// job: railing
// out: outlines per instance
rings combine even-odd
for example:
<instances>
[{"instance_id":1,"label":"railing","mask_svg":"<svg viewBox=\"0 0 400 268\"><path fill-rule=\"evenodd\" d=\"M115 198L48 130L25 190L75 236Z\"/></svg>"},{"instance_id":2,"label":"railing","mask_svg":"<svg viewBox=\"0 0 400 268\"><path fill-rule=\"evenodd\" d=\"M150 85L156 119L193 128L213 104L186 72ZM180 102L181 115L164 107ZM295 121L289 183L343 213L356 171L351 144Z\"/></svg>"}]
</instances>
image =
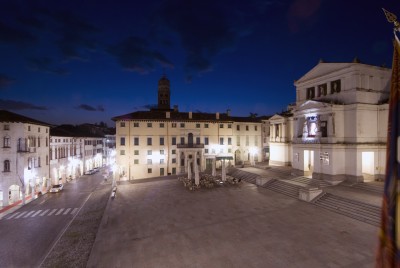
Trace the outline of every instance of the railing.
<instances>
[{"instance_id":1,"label":"railing","mask_svg":"<svg viewBox=\"0 0 400 268\"><path fill-rule=\"evenodd\" d=\"M177 144L177 148L204 148L204 144L198 144L192 143L194 144Z\"/></svg>"}]
</instances>

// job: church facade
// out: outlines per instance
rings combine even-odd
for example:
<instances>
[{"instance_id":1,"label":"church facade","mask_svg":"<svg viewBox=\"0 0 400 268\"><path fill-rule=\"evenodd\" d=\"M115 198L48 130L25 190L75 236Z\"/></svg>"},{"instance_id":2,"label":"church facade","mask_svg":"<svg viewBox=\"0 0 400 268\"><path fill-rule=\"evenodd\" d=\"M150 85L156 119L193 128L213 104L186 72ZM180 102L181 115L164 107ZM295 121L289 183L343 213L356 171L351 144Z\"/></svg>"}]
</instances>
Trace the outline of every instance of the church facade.
<instances>
[{"instance_id":1,"label":"church facade","mask_svg":"<svg viewBox=\"0 0 400 268\"><path fill-rule=\"evenodd\" d=\"M263 143L262 134L262 123L260 118L250 117L239 117L231 116L229 110L225 113L217 113L179 112L176 106L171 110L170 103L170 81L164 76L158 81L158 106L148 111L138 111L112 118L116 123L116 172L121 180L127 180L186 173L198 167L200 171L212 170L213 166L229 165L246 163L253 164L262 160Z\"/></svg>"}]
</instances>

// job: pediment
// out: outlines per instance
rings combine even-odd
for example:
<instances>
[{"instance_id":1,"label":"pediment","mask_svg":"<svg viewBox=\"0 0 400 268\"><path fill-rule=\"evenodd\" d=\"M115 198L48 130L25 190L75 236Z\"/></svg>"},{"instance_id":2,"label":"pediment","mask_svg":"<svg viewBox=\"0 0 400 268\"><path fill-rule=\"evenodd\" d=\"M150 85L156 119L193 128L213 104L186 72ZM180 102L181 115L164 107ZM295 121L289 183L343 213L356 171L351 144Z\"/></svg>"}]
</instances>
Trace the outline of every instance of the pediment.
<instances>
[{"instance_id":1,"label":"pediment","mask_svg":"<svg viewBox=\"0 0 400 268\"><path fill-rule=\"evenodd\" d=\"M282 116L278 114L276 114L272 116L269 120L269 121L280 120L284 119L285 117Z\"/></svg>"},{"instance_id":2,"label":"pediment","mask_svg":"<svg viewBox=\"0 0 400 268\"><path fill-rule=\"evenodd\" d=\"M313 68L303 76L295 82L296 86L307 81L322 77L335 72L351 66L355 64L353 63L328 63L320 62Z\"/></svg>"},{"instance_id":3,"label":"pediment","mask_svg":"<svg viewBox=\"0 0 400 268\"><path fill-rule=\"evenodd\" d=\"M328 107L332 106L331 105L327 103L310 100L309 100L305 102L298 106L297 105L296 111L299 111L313 109L322 109Z\"/></svg>"}]
</instances>

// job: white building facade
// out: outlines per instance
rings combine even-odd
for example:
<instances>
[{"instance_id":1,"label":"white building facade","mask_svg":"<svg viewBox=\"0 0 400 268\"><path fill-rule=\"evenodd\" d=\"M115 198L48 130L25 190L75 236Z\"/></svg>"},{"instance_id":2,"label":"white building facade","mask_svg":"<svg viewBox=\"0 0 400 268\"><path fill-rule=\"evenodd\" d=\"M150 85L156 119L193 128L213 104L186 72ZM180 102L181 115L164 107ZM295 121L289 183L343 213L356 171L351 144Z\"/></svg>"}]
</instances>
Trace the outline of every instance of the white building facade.
<instances>
[{"instance_id":1,"label":"white building facade","mask_svg":"<svg viewBox=\"0 0 400 268\"><path fill-rule=\"evenodd\" d=\"M348 63L327 63L321 62L295 83L296 89L296 105L291 118L272 117L270 123L286 123L291 140L284 145L284 150L276 151L277 156L271 156L271 159L291 164L297 171L298 175L304 175L336 183L346 180L353 182L367 181L381 179L385 173L387 124L388 118L388 104L391 70L386 68L362 64L358 62ZM270 138L274 140L273 133ZM274 153L271 148L271 155Z\"/></svg>"},{"instance_id":2,"label":"white building facade","mask_svg":"<svg viewBox=\"0 0 400 268\"><path fill-rule=\"evenodd\" d=\"M33 198L38 192L45 191L50 187L49 160L49 125L45 123L1 109L0 114L0 134L2 138L2 146L0 156L1 169L0 176L0 207L9 205L18 202L25 202L26 198Z\"/></svg>"},{"instance_id":3,"label":"white building facade","mask_svg":"<svg viewBox=\"0 0 400 268\"><path fill-rule=\"evenodd\" d=\"M262 124L260 119L251 117L232 117L229 111L225 113L204 113L180 112L176 109L169 109L170 97L169 80L164 77L159 80L158 96L159 100L158 108L150 111L140 111L112 118L116 123L116 157L117 171L120 179L128 180L193 172L196 167L201 171L210 170L215 166L220 167L224 161L225 165L241 164L254 164L262 160L263 143L262 136Z\"/></svg>"}]
</instances>

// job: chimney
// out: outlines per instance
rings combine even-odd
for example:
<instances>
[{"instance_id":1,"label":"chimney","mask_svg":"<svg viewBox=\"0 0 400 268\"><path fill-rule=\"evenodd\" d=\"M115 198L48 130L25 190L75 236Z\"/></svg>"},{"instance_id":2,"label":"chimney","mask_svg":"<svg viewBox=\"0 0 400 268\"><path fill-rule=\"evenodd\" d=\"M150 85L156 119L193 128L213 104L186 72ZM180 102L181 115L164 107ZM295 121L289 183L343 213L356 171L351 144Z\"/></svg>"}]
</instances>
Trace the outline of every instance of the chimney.
<instances>
[{"instance_id":1,"label":"chimney","mask_svg":"<svg viewBox=\"0 0 400 268\"><path fill-rule=\"evenodd\" d=\"M230 114L231 110L229 109L228 108L226 112L228 117L230 116Z\"/></svg>"},{"instance_id":2,"label":"chimney","mask_svg":"<svg viewBox=\"0 0 400 268\"><path fill-rule=\"evenodd\" d=\"M170 117L170 112L168 110L166 113L166 118L169 119Z\"/></svg>"},{"instance_id":3,"label":"chimney","mask_svg":"<svg viewBox=\"0 0 400 268\"><path fill-rule=\"evenodd\" d=\"M178 112L178 105L174 105L173 108L174 112Z\"/></svg>"},{"instance_id":4,"label":"chimney","mask_svg":"<svg viewBox=\"0 0 400 268\"><path fill-rule=\"evenodd\" d=\"M216 119L219 120L219 112L217 112L216 115Z\"/></svg>"},{"instance_id":5,"label":"chimney","mask_svg":"<svg viewBox=\"0 0 400 268\"><path fill-rule=\"evenodd\" d=\"M189 119L192 119L192 112L190 110L189 115Z\"/></svg>"}]
</instances>

